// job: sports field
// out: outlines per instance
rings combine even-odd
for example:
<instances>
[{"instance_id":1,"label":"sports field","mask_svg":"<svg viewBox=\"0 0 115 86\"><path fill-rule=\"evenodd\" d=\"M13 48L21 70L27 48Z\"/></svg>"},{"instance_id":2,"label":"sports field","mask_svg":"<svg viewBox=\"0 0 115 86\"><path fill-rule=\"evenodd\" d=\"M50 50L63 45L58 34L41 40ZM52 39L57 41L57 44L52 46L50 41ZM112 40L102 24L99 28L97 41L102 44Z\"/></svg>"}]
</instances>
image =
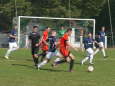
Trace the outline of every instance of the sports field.
<instances>
[{"instance_id":1,"label":"sports field","mask_svg":"<svg viewBox=\"0 0 115 86\"><path fill-rule=\"evenodd\" d=\"M12 53L11 59L9 60L4 59L3 57L6 51L6 49L0 49L0 86L115 86L115 49L109 49L108 48L107 53L109 57L106 59L103 58L101 53L99 53L95 56L94 67L94 71L92 72L87 72L88 63L87 65L87 63L81 66L80 64L80 60L83 58L85 53L83 52L74 52L73 50L73 54L77 57L76 58L74 69L74 72L70 73L71 72L67 72L68 68L68 64L59 65L58 67L54 68L51 67L51 62L43 67L43 69L38 71L34 68L30 52L28 49L21 49L17 51Z\"/></svg>"}]
</instances>

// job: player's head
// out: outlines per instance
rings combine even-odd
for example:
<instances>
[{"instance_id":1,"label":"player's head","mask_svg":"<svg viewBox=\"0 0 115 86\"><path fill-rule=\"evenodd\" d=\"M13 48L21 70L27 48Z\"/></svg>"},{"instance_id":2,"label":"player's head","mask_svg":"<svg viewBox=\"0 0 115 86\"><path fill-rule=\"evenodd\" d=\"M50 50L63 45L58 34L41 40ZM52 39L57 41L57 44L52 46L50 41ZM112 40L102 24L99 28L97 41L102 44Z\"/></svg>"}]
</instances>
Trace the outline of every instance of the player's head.
<instances>
[{"instance_id":1,"label":"player's head","mask_svg":"<svg viewBox=\"0 0 115 86\"><path fill-rule=\"evenodd\" d=\"M17 25L15 25L14 24L13 29L17 29Z\"/></svg>"},{"instance_id":2,"label":"player's head","mask_svg":"<svg viewBox=\"0 0 115 86\"><path fill-rule=\"evenodd\" d=\"M103 26L101 29L102 33L103 32L105 31L105 27Z\"/></svg>"},{"instance_id":3,"label":"player's head","mask_svg":"<svg viewBox=\"0 0 115 86\"><path fill-rule=\"evenodd\" d=\"M64 28L64 26L61 26L62 31Z\"/></svg>"},{"instance_id":4,"label":"player's head","mask_svg":"<svg viewBox=\"0 0 115 86\"><path fill-rule=\"evenodd\" d=\"M92 37L92 33L90 31L88 34L89 39L90 38Z\"/></svg>"},{"instance_id":5,"label":"player's head","mask_svg":"<svg viewBox=\"0 0 115 86\"><path fill-rule=\"evenodd\" d=\"M45 31L46 29L49 33L51 30L51 28L50 27L46 27Z\"/></svg>"},{"instance_id":6,"label":"player's head","mask_svg":"<svg viewBox=\"0 0 115 86\"><path fill-rule=\"evenodd\" d=\"M72 28L68 28L66 33L70 36L72 33Z\"/></svg>"},{"instance_id":7,"label":"player's head","mask_svg":"<svg viewBox=\"0 0 115 86\"><path fill-rule=\"evenodd\" d=\"M38 26L33 26L32 30L33 32L37 32L38 28Z\"/></svg>"},{"instance_id":8,"label":"player's head","mask_svg":"<svg viewBox=\"0 0 115 86\"><path fill-rule=\"evenodd\" d=\"M51 36L56 36L56 31L54 30L51 31Z\"/></svg>"}]
</instances>

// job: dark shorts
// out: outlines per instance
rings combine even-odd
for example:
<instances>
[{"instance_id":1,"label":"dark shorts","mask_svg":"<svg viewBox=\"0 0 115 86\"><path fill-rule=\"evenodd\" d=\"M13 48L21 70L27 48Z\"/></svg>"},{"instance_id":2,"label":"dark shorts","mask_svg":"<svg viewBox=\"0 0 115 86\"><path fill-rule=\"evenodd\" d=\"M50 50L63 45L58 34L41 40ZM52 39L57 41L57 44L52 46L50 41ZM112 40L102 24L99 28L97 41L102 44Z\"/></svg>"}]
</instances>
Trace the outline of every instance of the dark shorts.
<instances>
[{"instance_id":1,"label":"dark shorts","mask_svg":"<svg viewBox=\"0 0 115 86\"><path fill-rule=\"evenodd\" d=\"M95 47L98 48L99 48L99 45L95 43Z\"/></svg>"},{"instance_id":2,"label":"dark shorts","mask_svg":"<svg viewBox=\"0 0 115 86\"><path fill-rule=\"evenodd\" d=\"M31 50L32 54L33 55L38 54L39 48L39 47L32 46Z\"/></svg>"}]
</instances>

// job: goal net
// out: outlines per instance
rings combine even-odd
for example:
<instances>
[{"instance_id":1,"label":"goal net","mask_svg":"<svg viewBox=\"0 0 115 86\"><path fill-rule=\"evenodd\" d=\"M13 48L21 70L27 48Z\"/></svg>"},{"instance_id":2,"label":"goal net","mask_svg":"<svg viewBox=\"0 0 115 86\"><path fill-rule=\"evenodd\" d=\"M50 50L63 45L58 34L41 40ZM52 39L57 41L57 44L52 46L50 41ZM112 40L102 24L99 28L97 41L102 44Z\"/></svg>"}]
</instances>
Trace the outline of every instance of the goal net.
<instances>
[{"instance_id":1,"label":"goal net","mask_svg":"<svg viewBox=\"0 0 115 86\"><path fill-rule=\"evenodd\" d=\"M18 19L18 43L21 48L28 47L28 36L31 31L32 31L32 27L35 26L39 26L39 31L41 35L42 33L42 31L46 28L44 27L48 26L57 31L57 34L60 30L62 25L65 28L63 29L67 29L69 27L73 28L72 29L72 34L70 38L70 42L75 46L78 47L82 47L82 42L83 38L86 34L88 32L92 32L93 34L93 38L95 38L95 19L86 19L70 18L62 18L46 17L40 17L24 16L19 16Z\"/></svg>"}]
</instances>

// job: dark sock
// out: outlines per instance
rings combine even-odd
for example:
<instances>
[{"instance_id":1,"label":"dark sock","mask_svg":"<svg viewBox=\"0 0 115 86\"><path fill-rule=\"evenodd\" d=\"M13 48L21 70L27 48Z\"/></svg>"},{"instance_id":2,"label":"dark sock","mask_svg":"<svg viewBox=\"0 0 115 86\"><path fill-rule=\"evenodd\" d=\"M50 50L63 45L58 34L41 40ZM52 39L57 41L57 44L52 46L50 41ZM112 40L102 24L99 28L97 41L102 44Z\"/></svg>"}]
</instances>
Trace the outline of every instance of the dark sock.
<instances>
[{"instance_id":1,"label":"dark sock","mask_svg":"<svg viewBox=\"0 0 115 86\"><path fill-rule=\"evenodd\" d=\"M38 64L39 60L38 62L38 58L35 58L36 61L35 64Z\"/></svg>"},{"instance_id":2,"label":"dark sock","mask_svg":"<svg viewBox=\"0 0 115 86\"><path fill-rule=\"evenodd\" d=\"M42 54L41 61L42 62L46 56L46 52L45 50Z\"/></svg>"},{"instance_id":3,"label":"dark sock","mask_svg":"<svg viewBox=\"0 0 115 86\"><path fill-rule=\"evenodd\" d=\"M74 64L74 60L71 59L70 64L69 70L70 72L73 68Z\"/></svg>"}]
</instances>

